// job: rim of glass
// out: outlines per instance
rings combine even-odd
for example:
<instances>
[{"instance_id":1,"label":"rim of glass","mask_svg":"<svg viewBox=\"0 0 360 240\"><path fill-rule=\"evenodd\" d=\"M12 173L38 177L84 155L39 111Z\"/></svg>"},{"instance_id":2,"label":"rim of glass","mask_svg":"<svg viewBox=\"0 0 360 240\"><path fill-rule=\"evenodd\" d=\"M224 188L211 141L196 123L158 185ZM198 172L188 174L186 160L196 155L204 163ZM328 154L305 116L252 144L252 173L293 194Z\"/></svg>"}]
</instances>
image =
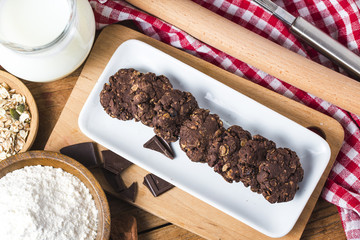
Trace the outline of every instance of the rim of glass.
<instances>
[{"instance_id":1,"label":"rim of glass","mask_svg":"<svg viewBox=\"0 0 360 240\"><path fill-rule=\"evenodd\" d=\"M67 23L62 32L55 39L48 43L41 45L33 47L30 47L25 45L14 43L0 39L0 44L1 44L10 49L17 52L26 53L30 53L39 52L47 49L53 46L59 42L67 36L71 28L75 21L76 17L76 0L67 0L69 4L70 10L70 15Z\"/></svg>"}]
</instances>

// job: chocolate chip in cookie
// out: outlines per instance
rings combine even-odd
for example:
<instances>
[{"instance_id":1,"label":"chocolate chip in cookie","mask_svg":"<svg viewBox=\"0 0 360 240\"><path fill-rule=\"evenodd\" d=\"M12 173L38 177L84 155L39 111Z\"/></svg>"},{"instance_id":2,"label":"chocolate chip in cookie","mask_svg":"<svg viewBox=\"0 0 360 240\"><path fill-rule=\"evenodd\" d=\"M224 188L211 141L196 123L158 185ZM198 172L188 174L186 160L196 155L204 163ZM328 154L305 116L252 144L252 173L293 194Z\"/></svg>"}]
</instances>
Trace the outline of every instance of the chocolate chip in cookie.
<instances>
[{"instance_id":1,"label":"chocolate chip in cookie","mask_svg":"<svg viewBox=\"0 0 360 240\"><path fill-rule=\"evenodd\" d=\"M153 127L153 118L155 117L156 113L154 109L155 105L159 100L167 91L172 90L172 86L168 79L164 76L157 76L153 73L146 73L139 76L131 87L129 95L131 103L131 109L134 117L136 121L141 121L145 126Z\"/></svg>"},{"instance_id":2,"label":"chocolate chip in cookie","mask_svg":"<svg viewBox=\"0 0 360 240\"><path fill-rule=\"evenodd\" d=\"M194 110L198 108L198 104L194 97L191 93L178 90L172 90L166 92L155 105L154 109L157 115L153 118L153 122L154 130L155 134L162 138L168 142L172 142L177 141L180 132L180 128L183 122L188 119L190 115Z\"/></svg>"},{"instance_id":3,"label":"chocolate chip in cookie","mask_svg":"<svg viewBox=\"0 0 360 240\"><path fill-rule=\"evenodd\" d=\"M208 152L207 161L210 167L214 167L214 171L222 175L226 181L231 182L235 181L238 182L240 181L240 176L239 172L238 165L239 158L238 153L241 147L245 145L247 141L251 139L251 134L247 131L236 125L233 125L225 131L218 137L213 139L210 144Z\"/></svg>"},{"instance_id":4,"label":"chocolate chip in cookie","mask_svg":"<svg viewBox=\"0 0 360 240\"><path fill-rule=\"evenodd\" d=\"M181 149L185 152L190 159L195 162L206 162L207 153L210 142L213 138L220 136L225 129L223 128L223 124L218 115L214 114L210 114L210 111L206 109L197 109L190 115L190 119L184 122L180 129L180 145Z\"/></svg>"},{"instance_id":5,"label":"chocolate chip in cookie","mask_svg":"<svg viewBox=\"0 0 360 240\"><path fill-rule=\"evenodd\" d=\"M131 68L129 69L120 69L119 71L109 78L109 83L104 84L103 89L100 94L100 102L107 114L108 114L112 117L117 118L121 120L129 120L133 119L132 109L131 111L130 97L129 95L131 87L135 81L141 74L141 73Z\"/></svg>"},{"instance_id":6,"label":"chocolate chip in cookie","mask_svg":"<svg viewBox=\"0 0 360 240\"><path fill-rule=\"evenodd\" d=\"M250 189L255 192L260 192L260 186L256 179L258 172L259 164L264 161L268 152L276 148L276 144L272 141L267 139L260 135L255 135L251 140L247 141L243 147L239 151L239 156L238 167L240 176L240 180L246 187L250 186Z\"/></svg>"},{"instance_id":7,"label":"chocolate chip in cookie","mask_svg":"<svg viewBox=\"0 0 360 240\"><path fill-rule=\"evenodd\" d=\"M259 166L259 171L257 175L257 180L260 186L260 190L263 195L270 203L283 202L289 201L293 199L298 188L298 183L302 181L304 172L301 166L300 160L295 152L287 148L278 148L272 150L268 152L266 156L266 160L261 162Z\"/></svg>"}]
</instances>

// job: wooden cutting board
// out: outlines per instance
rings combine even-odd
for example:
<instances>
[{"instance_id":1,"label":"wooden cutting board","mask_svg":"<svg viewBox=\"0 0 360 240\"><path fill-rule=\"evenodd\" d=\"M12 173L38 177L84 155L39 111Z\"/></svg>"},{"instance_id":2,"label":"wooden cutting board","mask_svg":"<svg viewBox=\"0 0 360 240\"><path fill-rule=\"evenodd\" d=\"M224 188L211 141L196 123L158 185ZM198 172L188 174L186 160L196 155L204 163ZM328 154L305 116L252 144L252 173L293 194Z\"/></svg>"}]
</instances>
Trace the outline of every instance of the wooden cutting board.
<instances>
[{"instance_id":1,"label":"wooden cutting board","mask_svg":"<svg viewBox=\"0 0 360 240\"><path fill-rule=\"evenodd\" d=\"M343 129L337 121L312 109L219 68L211 64L175 48L148 37L140 33L120 25L111 25L103 30L99 36L75 86L46 145L44 150L58 151L65 146L91 140L82 134L78 127L77 120L83 105L96 82L114 52L120 44L129 39L136 39L147 43L161 50L185 63L194 67L199 70L263 104L297 122L305 127L314 126L323 130L326 135L326 139L331 148L331 159L324 173L294 228L282 239L299 239L309 218L343 141ZM124 181L128 185L135 181L138 182L139 189L135 205L149 212L190 231L208 239L271 239L266 236L224 213L183 191L178 188L175 188L155 199L150 192L142 183L147 171L137 166L133 165L122 174ZM108 184L100 171L95 169L93 173L100 183L104 190L117 195ZM99 150L103 149L102 145L98 146Z\"/></svg>"}]
</instances>

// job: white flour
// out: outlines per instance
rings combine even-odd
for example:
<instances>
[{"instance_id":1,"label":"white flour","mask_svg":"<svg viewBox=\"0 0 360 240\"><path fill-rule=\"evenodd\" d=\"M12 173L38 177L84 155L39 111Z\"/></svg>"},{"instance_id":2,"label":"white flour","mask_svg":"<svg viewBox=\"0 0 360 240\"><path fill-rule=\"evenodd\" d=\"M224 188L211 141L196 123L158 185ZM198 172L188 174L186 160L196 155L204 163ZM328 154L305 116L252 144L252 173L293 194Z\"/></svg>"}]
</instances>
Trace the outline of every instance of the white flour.
<instances>
[{"instance_id":1,"label":"white flour","mask_svg":"<svg viewBox=\"0 0 360 240\"><path fill-rule=\"evenodd\" d=\"M87 187L77 178L71 174L64 171L62 169L44 166L29 166L9 173L0 179L0 239L23 240L66 240L95 239L97 230L97 210L93 199Z\"/></svg>"}]
</instances>

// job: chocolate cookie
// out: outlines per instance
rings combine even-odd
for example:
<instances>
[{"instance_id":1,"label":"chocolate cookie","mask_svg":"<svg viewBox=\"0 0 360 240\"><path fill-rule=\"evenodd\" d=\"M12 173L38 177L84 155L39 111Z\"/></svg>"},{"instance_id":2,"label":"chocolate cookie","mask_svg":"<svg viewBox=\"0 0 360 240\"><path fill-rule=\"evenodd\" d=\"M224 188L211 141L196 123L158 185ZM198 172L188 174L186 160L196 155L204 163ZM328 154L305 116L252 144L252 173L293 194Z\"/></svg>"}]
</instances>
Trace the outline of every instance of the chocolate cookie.
<instances>
[{"instance_id":1,"label":"chocolate cookie","mask_svg":"<svg viewBox=\"0 0 360 240\"><path fill-rule=\"evenodd\" d=\"M164 75L157 76L153 73L145 73L136 78L130 90L129 96L131 100L131 109L134 117L136 121L141 121L145 125L153 127L153 119L156 114L154 108L157 102L167 91L172 90L172 86L168 79Z\"/></svg>"},{"instance_id":2,"label":"chocolate cookie","mask_svg":"<svg viewBox=\"0 0 360 240\"><path fill-rule=\"evenodd\" d=\"M130 120L134 118L132 113L129 94L131 87L135 81L141 74L141 73L136 70L132 69L120 69L118 72L109 78L109 83L104 84L103 89L100 94L100 102L107 114L108 114L112 117L117 118L121 120Z\"/></svg>"},{"instance_id":3,"label":"chocolate cookie","mask_svg":"<svg viewBox=\"0 0 360 240\"><path fill-rule=\"evenodd\" d=\"M238 167L240 176L240 180L246 187L250 186L251 190L255 192L260 192L260 186L256 179L258 172L259 165L266 159L266 156L269 151L275 149L277 145L273 141L269 140L264 137L260 135L255 135L251 140L247 141L245 145L240 149L239 153Z\"/></svg>"},{"instance_id":4,"label":"chocolate cookie","mask_svg":"<svg viewBox=\"0 0 360 240\"><path fill-rule=\"evenodd\" d=\"M153 122L154 130L155 134L159 136L168 142L172 142L177 141L182 123L189 118L190 114L196 109L198 108L197 102L191 93L178 90L172 90L165 93L155 105L154 109L157 115L153 118Z\"/></svg>"},{"instance_id":5,"label":"chocolate cookie","mask_svg":"<svg viewBox=\"0 0 360 240\"><path fill-rule=\"evenodd\" d=\"M263 195L270 203L283 202L289 201L293 199L298 188L298 183L302 181L304 172L301 166L300 160L295 152L287 148L276 148L278 149L273 149L267 153L266 160L262 162L259 166L259 171L257 175L257 180L260 186L260 190Z\"/></svg>"},{"instance_id":6,"label":"chocolate cookie","mask_svg":"<svg viewBox=\"0 0 360 240\"><path fill-rule=\"evenodd\" d=\"M245 145L247 141L251 139L251 134L247 131L236 125L233 125L225 131L218 137L213 139L210 144L208 152L207 161L210 167L214 167L214 171L222 175L226 181L231 182L235 181L236 182L240 182L240 176L238 167L239 157L238 153L241 147Z\"/></svg>"},{"instance_id":7,"label":"chocolate cookie","mask_svg":"<svg viewBox=\"0 0 360 240\"><path fill-rule=\"evenodd\" d=\"M241 182L255 192L261 193L271 203L289 201L293 199L304 173L297 155L292 150L285 148L277 148L274 142L259 135L252 136L249 132L236 125L225 130L219 116L205 109L199 109L196 99L188 92L173 89L171 84L165 76L157 76L153 73L141 73L133 69L120 69L117 73L110 77L109 83L105 84L100 94L100 101L105 110L110 116L123 120L133 119L153 128L157 136L146 143L144 147L162 151L165 141L154 141L162 138L168 142L176 141L180 137L180 147L193 162L206 162L228 182ZM170 154L170 158L174 157Z\"/></svg>"},{"instance_id":8,"label":"chocolate cookie","mask_svg":"<svg viewBox=\"0 0 360 240\"><path fill-rule=\"evenodd\" d=\"M205 109L197 109L190 115L190 119L184 122L180 129L180 146L183 151L185 151L190 160L197 162L206 162L206 158L209 144L212 139L217 137L221 135L224 130L222 122L216 114L210 114L210 111Z\"/></svg>"}]
</instances>

